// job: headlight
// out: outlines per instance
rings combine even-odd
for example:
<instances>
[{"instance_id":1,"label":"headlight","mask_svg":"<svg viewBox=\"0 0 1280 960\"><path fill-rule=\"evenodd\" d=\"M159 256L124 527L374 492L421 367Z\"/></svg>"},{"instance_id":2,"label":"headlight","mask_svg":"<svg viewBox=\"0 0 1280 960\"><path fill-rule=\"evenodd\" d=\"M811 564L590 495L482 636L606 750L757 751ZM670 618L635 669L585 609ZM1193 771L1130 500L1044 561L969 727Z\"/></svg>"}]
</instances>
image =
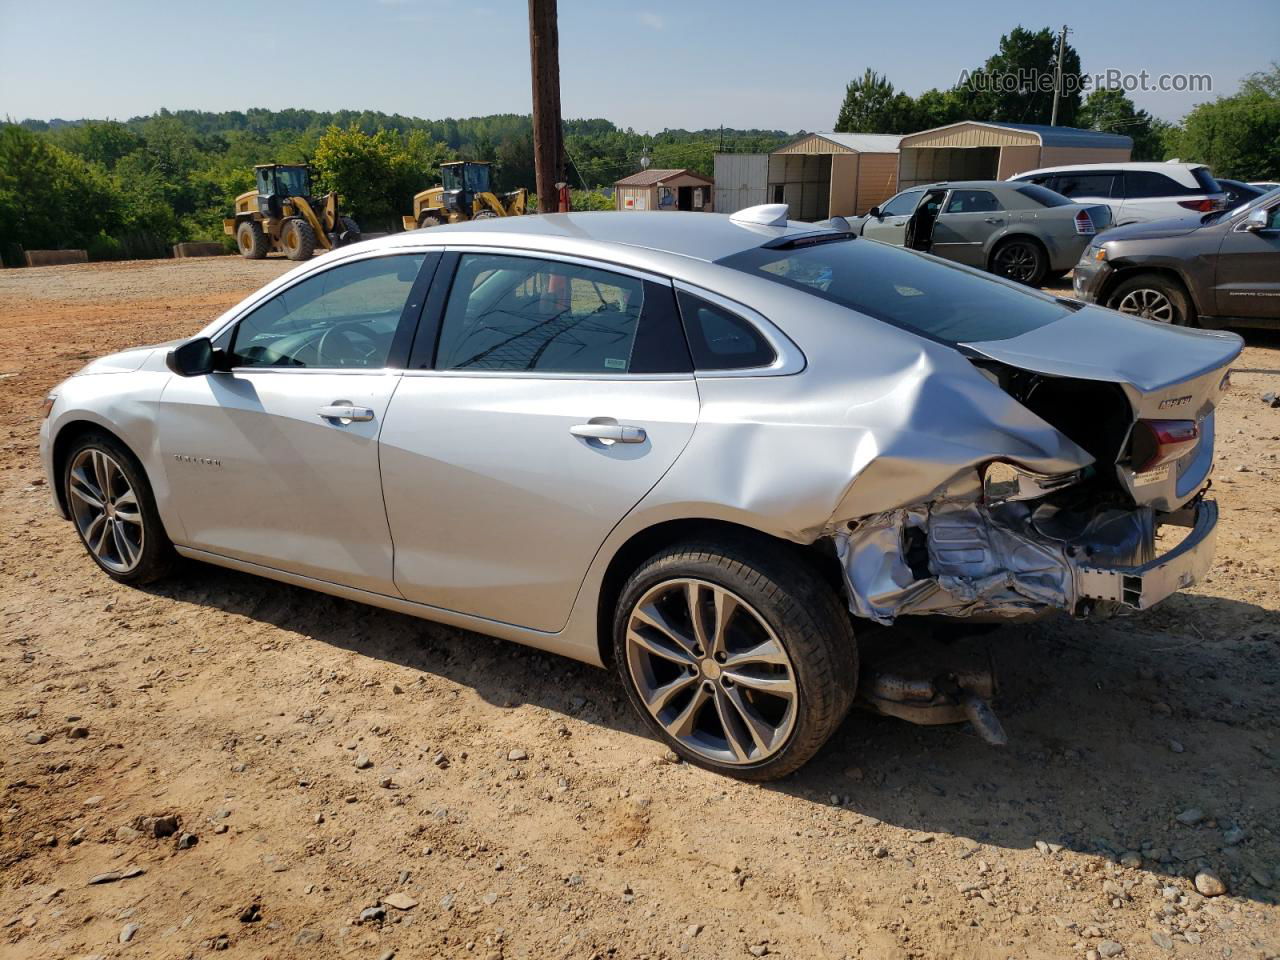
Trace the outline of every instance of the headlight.
<instances>
[{"instance_id":1,"label":"headlight","mask_svg":"<svg viewBox=\"0 0 1280 960\"><path fill-rule=\"evenodd\" d=\"M57 397L56 393L49 393L44 399L42 405L42 419L47 418L49 415L56 401Z\"/></svg>"},{"instance_id":2,"label":"headlight","mask_svg":"<svg viewBox=\"0 0 1280 960\"><path fill-rule=\"evenodd\" d=\"M1104 245L1091 245L1086 252L1086 258L1096 261L1105 261L1107 258L1107 251Z\"/></svg>"}]
</instances>

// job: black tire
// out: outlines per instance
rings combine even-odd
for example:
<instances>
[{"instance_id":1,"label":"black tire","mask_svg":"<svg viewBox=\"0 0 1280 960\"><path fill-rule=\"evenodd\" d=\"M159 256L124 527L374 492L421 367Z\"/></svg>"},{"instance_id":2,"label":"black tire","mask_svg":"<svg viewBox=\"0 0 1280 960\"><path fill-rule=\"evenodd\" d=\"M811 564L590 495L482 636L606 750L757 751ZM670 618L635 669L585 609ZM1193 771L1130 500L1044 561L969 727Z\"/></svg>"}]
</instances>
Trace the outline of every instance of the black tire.
<instances>
[{"instance_id":1,"label":"black tire","mask_svg":"<svg viewBox=\"0 0 1280 960\"><path fill-rule=\"evenodd\" d=\"M1107 306L1124 313L1178 326L1196 326L1197 317L1187 293L1179 282L1162 274L1144 273L1125 279L1116 286L1107 299Z\"/></svg>"},{"instance_id":2,"label":"black tire","mask_svg":"<svg viewBox=\"0 0 1280 960\"><path fill-rule=\"evenodd\" d=\"M1034 287L1041 287L1048 269L1048 257L1043 247L1035 239L1025 236L1007 237L998 243L991 253L988 272Z\"/></svg>"},{"instance_id":3,"label":"black tire","mask_svg":"<svg viewBox=\"0 0 1280 960\"><path fill-rule=\"evenodd\" d=\"M439 217L425 212L418 220L418 228L423 229L441 225L442 221Z\"/></svg>"},{"instance_id":4,"label":"black tire","mask_svg":"<svg viewBox=\"0 0 1280 960\"><path fill-rule=\"evenodd\" d=\"M669 548L646 561L624 584L613 619L614 660L629 699L653 732L683 759L706 769L745 780L764 781L785 777L809 761L836 730L848 712L857 688L858 658L850 617L838 594L801 554L748 538L725 537L686 542ZM728 662L694 644L690 664L679 667L662 658L653 659L645 645L629 641L630 626L649 632L649 625L636 619L637 605L658 610L668 596L688 596L688 580L697 584L698 607L713 619L705 638L713 643L715 617L711 606L720 591L749 606L725 621L783 647L788 664L764 668L770 676L783 676L795 690L789 719L776 723L768 746L739 737L760 759L739 752L734 760L721 760L691 747L668 731L646 704L642 684L653 696L665 683L649 669L655 665L666 667L691 692L682 704L679 694L663 698L662 709L693 717L693 727L719 726L725 746L718 752L731 753L727 728L718 711L734 685L735 668L740 682L736 696L761 711L778 708L767 694L762 700L732 662L734 658L763 662L751 654L767 648L752 642L743 648L731 644ZM695 635L690 619L663 613L672 626L682 621L685 640ZM750 732L741 710L734 714L739 732ZM689 735L714 741L714 728L707 734L698 729ZM702 707L692 706L697 696L706 696ZM724 663L723 672L711 662L711 656Z\"/></svg>"},{"instance_id":5,"label":"black tire","mask_svg":"<svg viewBox=\"0 0 1280 960\"><path fill-rule=\"evenodd\" d=\"M269 250L270 243L259 222L252 220L241 221L237 228L236 237L239 251L244 258L257 260L265 258Z\"/></svg>"},{"instance_id":6,"label":"black tire","mask_svg":"<svg viewBox=\"0 0 1280 960\"><path fill-rule=\"evenodd\" d=\"M301 218L291 218L285 221L281 231L281 245L287 257L292 260L299 261L309 260L313 256L317 241L316 235L311 225Z\"/></svg>"},{"instance_id":7,"label":"black tire","mask_svg":"<svg viewBox=\"0 0 1280 960\"><path fill-rule=\"evenodd\" d=\"M104 572L119 582L134 585L149 583L169 574L177 564L178 557L159 517L151 487L141 463L120 441L105 433L89 432L76 439L64 459L61 480L63 493L78 535L89 554ZM107 457L118 472L118 476L108 467L106 486L114 495L111 521L104 520L101 528L89 523L89 515L96 512L76 490L93 490L83 485L86 477L101 491L101 475L87 469L86 459L92 462L95 455ZM112 541L103 549L96 549L86 534L103 529L102 541ZM111 526L120 527L128 545L121 549ZM139 518L140 522L122 520L126 512ZM124 531L135 527L142 531L136 538ZM138 549L135 557L128 553L133 545ZM132 492L132 501L127 501L128 492ZM136 514L130 508L136 502Z\"/></svg>"},{"instance_id":8,"label":"black tire","mask_svg":"<svg viewBox=\"0 0 1280 960\"><path fill-rule=\"evenodd\" d=\"M498 214L488 208L475 213L472 217L472 220L479 220L494 219L498 217Z\"/></svg>"},{"instance_id":9,"label":"black tire","mask_svg":"<svg viewBox=\"0 0 1280 960\"><path fill-rule=\"evenodd\" d=\"M359 227L355 221L351 218L346 216L340 216L340 221L343 231L340 241L342 245L348 245L360 242L363 238Z\"/></svg>"}]
</instances>

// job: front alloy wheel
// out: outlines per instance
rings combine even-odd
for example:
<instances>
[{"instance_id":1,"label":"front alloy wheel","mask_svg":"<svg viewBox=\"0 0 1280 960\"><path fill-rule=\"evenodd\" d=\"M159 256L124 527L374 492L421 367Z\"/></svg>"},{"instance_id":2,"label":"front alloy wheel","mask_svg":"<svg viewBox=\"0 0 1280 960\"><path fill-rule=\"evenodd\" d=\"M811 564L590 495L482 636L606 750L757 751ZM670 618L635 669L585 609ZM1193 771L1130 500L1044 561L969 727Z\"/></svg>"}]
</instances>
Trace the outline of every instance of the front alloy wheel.
<instances>
[{"instance_id":1,"label":"front alloy wheel","mask_svg":"<svg viewBox=\"0 0 1280 960\"><path fill-rule=\"evenodd\" d=\"M129 584L147 583L166 575L176 563L176 553L163 527L145 471L127 447L114 437L93 432L74 440L62 463L62 499L82 541L95 562L114 579Z\"/></svg>"},{"instance_id":2,"label":"front alloy wheel","mask_svg":"<svg viewBox=\"0 0 1280 960\"><path fill-rule=\"evenodd\" d=\"M776 754L786 742L795 724L797 690L794 671L789 657L772 629L747 601L721 586L700 580L682 578L665 581L650 589L631 609L626 635L628 670L649 714L673 738L698 755L721 764L756 764Z\"/></svg>"},{"instance_id":3,"label":"front alloy wheel","mask_svg":"<svg viewBox=\"0 0 1280 960\"><path fill-rule=\"evenodd\" d=\"M145 528L137 495L117 461L100 449L90 447L80 451L71 463L68 482L69 506L78 530L87 547L102 566L112 573L126 574L134 570L142 558L145 542Z\"/></svg>"},{"instance_id":4,"label":"front alloy wheel","mask_svg":"<svg viewBox=\"0 0 1280 960\"><path fill-rule=\"evenodd\" d=\"M1139 287L1129 291L1117 301L1116 309L1120 312L1164 323L1172 323L1175 319L1175 310L1169 299L1162 291L1147 287Z\"/></svg>"}]
</instances>

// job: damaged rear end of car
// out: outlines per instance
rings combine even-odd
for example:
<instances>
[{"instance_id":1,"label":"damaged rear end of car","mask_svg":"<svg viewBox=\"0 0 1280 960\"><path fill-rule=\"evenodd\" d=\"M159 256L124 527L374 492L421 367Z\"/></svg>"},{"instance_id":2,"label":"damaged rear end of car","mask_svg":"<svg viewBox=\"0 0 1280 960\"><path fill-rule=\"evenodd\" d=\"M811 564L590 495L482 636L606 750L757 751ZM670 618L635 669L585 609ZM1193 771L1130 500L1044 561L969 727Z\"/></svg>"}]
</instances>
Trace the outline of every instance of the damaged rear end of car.
<instances>
[{"instance_id":1,"label":"damaged rear end of car","mask_svg":"<svg viewBox=\"0 0 1280 960\"><path fill-rule=\"evenodd\" d=\"M1035 470L1007 451L991 450L991 459L955 475L932 499L849 521L833 534L854 613L885 625L908 613L999 620L1028 619L1056 609L1080 617L1146 609L1202 577L1212 560L1218 508L1206 495L1213 459L1214 408L1228 385L1228 367L1241 348L1234 335L1199 334L1142 321L1123 320L1088 307L1069 318L1010 339L959 344L958 348L984 376L1082 452L1075 468L1049 475Z\"/></svg>"}]
</instances>

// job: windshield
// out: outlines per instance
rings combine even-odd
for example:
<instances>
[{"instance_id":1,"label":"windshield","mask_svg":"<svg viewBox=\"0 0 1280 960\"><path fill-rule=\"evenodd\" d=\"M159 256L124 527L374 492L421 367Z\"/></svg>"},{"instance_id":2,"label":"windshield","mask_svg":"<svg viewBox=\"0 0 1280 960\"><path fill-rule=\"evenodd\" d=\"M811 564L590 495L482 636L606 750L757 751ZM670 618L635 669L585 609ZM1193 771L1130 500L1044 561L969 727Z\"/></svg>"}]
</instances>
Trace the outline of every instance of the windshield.
<instances>
[{"instance_id":1,"label":"windshield","mask_svg":"<svg viewBox=\"0 0 1280 960\"><path fill-rule=\"evenodd\" d=\"M286 196L310 196L308 171L302 167L276 168L277 195Z\"/></svg>"},{"instance_id":2,"label":"windshield","mask_svg":"<svg viewBox=\"0 0 1280 960\"><path fill-rule=\"evenodd\" d=\"M468 164L465 169L465 177L466 189L471 192L489 192L490 168L486 165Z\"/></svg>"},{"instance_id":3,"label":"windshield","mask_svg":"<svg viewBox=\"0 0 1280 960\"><path fill-rule=\"evenodd\" d=\"M930 338L951 344L1013 338L1068 316L1072 309L1046 294L1019 287L906 250L861 238L843 243L829 243L796 249L754 248L717 261L723 265L800 290Z\"/></svg>"}]
</instances>

